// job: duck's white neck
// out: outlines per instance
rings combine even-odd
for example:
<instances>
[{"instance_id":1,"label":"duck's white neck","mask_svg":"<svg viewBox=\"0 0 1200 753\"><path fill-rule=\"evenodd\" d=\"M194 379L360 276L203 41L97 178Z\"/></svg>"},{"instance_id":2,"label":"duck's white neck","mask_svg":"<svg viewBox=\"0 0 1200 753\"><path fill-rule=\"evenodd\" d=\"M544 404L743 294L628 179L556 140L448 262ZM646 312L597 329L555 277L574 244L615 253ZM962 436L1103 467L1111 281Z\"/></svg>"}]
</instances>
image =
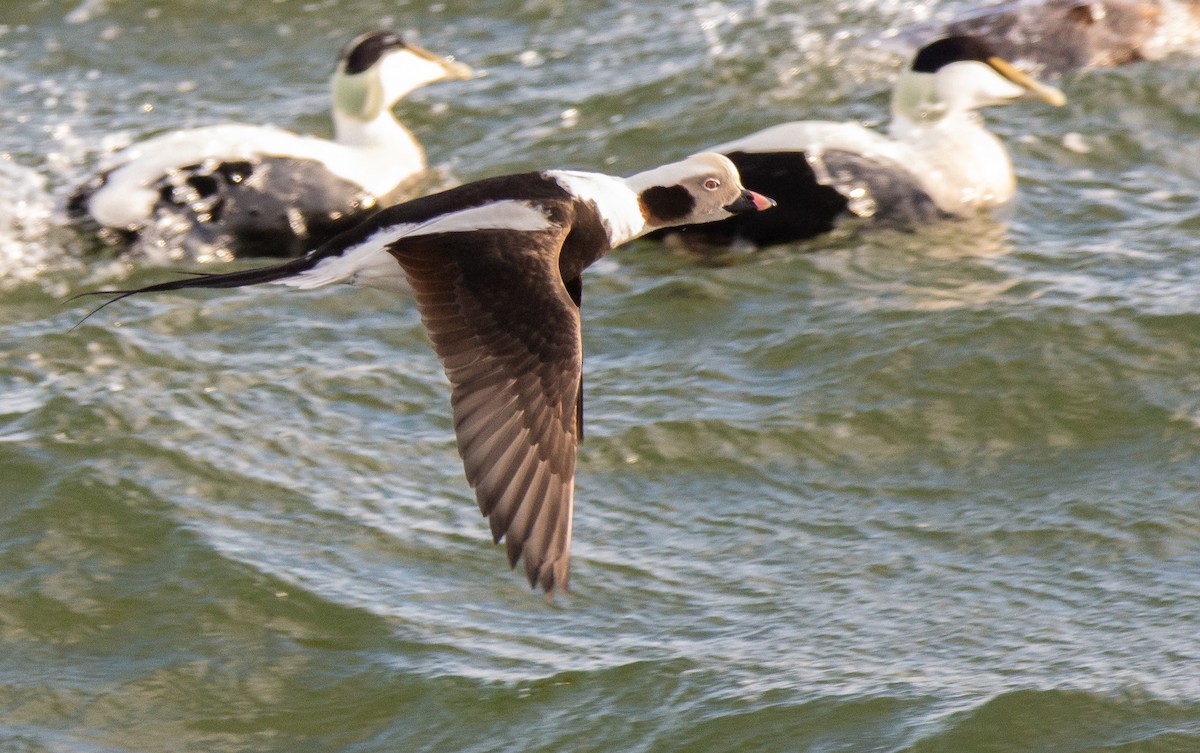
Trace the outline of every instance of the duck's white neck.
<instances>
[{"instance_id":1,"label":"duck's white neck","mask_svg":"<svg viewBox=\"0 0 1200 753\"><path fill-rule=\"evenodd\" d=\"M1003 151L1003 147L995 136L987 129L981 116L977 112L966 110L944 110L936 113L924 112L916 113L915 117L909 113L893 110L888 133L895 139L911 143L931 134L958 134L965 138L975 138L997 145Z\"/></svg>"},{"instance_id":2,"label":"duck's white neck","mask_svg":"<svg viewBox=\"0 0 1200 753\"><path fill-rule=\"evenodd\" d=\"M986 128L982 118L967 101L947 101L939 96L933 75L906 71L896 85L892 102L892 118L889 128L890 136L914 150L931 169L924 177L926 186L934 200L945 211L960 214L979 207L993 206L1008 201L1015 191L1015 178L1008 152L1000 140Z\"/></svg>"},{"instance_id":3,"label":"duck's white neck","mask_svg":"<svg viewBox=\"0 0 1200 753\"><path fill-rule=\"evenodd\" d=\"M891 100L892 127L922 124L926 126L933 125L947 117L955 114L955 108L939 96L936 75L916 72L906 70L901 73L894 87Z\"/></svg>"},{"instance_id":4,"label":"duck's white neck","mask_svg":"<svg viewBox=\"0 0 1200 753\"><path fill-rule=\"evenodd\" d=\"M594 205L607 234L610 249L641 236L649 230L638 200L637 192L629 185L629 180L597 173L565 170L551 170L544 174L556 181L577 199Z\"/></svg>"},{"instance_id":5,"label":"duck's white neck","mask_svg":"<svg viewBox=\"0 0 1200 753\"><path fill-rule=\"evenodd\" d=\"M395 149L409 147L420 150L415 138L393 115L392 108L408 94L427 83L447 77L445 69L434 62L417 56L406 50L388 56L371 69L360 73L348 74L341 70L336 71L331 81L332 108L335 136L335 140L345 145L362 147L379 146Z\"/></svg>"},{"instance_id":6,"label":"duck's white neck","mask_svg":"<svg viewBox=\"0 0 1200 753\"><path fill-rule=\"evenodd\" d=\"M389 109L383 109L373 118L365 120L334 109L332 117L334 128L334 140L347 146L364 147L372 147L379 146L391 149L410 149L420 153L421 149L413 134L399 122Z\"/></svg>"}]
</instances>

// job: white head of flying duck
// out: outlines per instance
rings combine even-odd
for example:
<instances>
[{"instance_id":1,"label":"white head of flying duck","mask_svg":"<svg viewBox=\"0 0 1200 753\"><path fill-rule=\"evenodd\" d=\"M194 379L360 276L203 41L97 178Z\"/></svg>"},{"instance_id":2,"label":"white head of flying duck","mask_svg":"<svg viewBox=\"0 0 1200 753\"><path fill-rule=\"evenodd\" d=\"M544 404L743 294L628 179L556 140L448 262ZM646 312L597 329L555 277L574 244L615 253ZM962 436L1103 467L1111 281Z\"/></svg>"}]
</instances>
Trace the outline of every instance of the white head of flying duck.
<instances>
[{"instance_id":1,"label":"white head of flying duck","mask_svg":"<svg viewBox=\"0 0 1200 753\"><path fill-rule=\"evenodd\" d=\"M1058 106L1066 101L1059 90L1036 81L992 54L985 44L971 37L947 37L923 47L895 85L889 138L856 123L809 121L782 124L713 148L733 160L746 186L771 196L779 203L774 210L694 228L680 228L669 235L696 250L742 244L762 246L805 239L830 231L841 219L855 216L880 226L911 227L949 216L959 216L1009 201L1016 188L1011 162L1003 144L986 129L976 109L1033 97Z\"/></svg>"},{"instance_id":2,"label":"white head of flying duck","mask_svg":"<svg viewBox=\"0 0 1200 753\"><path fill-rule=\"evenodd\" d=\"M163 246L168 254L202 259L241 256L298 256L356 223L392 199L426 167L424 153L415 138L395 117L390 109L409 92L436 80L469 78L471 69L451 60L440 58L388 31L374 31L355 38L341 50L331 84L334 141L299 135L271 126L224 124L172 132L131 146L116 154L101 173L77 189L67 204L70 216L105 228L107 239L147 250Z\"/></svg>"},{"instance_id":3,"label":"white head of flying duck","mask_svg":"<svg viewBox=\"0 0 1200 753\"><path fill-rule=\"evenodd\" d=\"M510 567L523 557L529 583L550 592L568 587L576 450L583 429L581 306L583 270L613 248L652 230L683 223L702 223L769 208L772 201L741 186L735 166L720 154L702 154L623 179L595 173L555 170L503 176L478 181L387 208L304 257L268 267L178 280L129 291L103 291L117 296L178 289L278 283L302 289L344 283L412 294L452 387L451 403L457 440L467 476L496 541L505 540Z\"/></svg>"}]
</instances>

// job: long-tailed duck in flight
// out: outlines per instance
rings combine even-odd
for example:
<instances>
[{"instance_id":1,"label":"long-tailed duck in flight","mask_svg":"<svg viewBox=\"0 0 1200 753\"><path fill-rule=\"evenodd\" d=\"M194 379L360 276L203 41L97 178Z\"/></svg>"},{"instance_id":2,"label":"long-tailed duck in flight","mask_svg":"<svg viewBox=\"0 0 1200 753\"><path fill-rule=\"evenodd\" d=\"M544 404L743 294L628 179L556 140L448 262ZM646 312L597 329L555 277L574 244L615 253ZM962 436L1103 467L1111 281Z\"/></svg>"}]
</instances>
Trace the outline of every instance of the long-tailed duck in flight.
<instances>
[{"instance_id":1,"label":"long-tailed duck in flight","mask_svg":"<svg viewBox=\"0 0 1200 753\"><path fill-rule=\"evenodd\" d=\"M504 538L512 567L523 555L530 586L540 585L547 593L567 587L577 445L583 429L581 313L582 271L615 247L660 227L717 220L770 207L772 201L742 187L734 164L719 154L706 153L622 179L594 173L554 170L489 178L388 208L303 257L272 266L166 282L134 290L101 292L116 296L109 303L132 294L192 288L222 288L274 282L305 290L339 282L412 294L452 387L451 404L458 443L466 474L497 543Z\"/></svg>"},{"instance_id":2,"label":"long-tailed duck in flight","mask_svg":"<svg viewBox=\"0 0 1200 753\"><path fill-rule=\"evenodd\" d=\"M408 43L392 31L374 31L356 37L342 49L331 82L334 140L296 134L273 126L225 124L175 131L133 145L117 153L102 172L76 190L67 203L70 217L99 226L109 241L134 247L152 243L170 255L206 260L248 256L292 257L303 254L397 198L426 166L423 149L391 111L393 104L412 91L436 80L469 78L470 68Z\"/></svg>"},{"instance_id":3,"label":"long-tailed duck in flight","mask_svg":"<svg viewBox=\"0 0 1200 753\"><path fill-rule=\"evenodd\" d=\"M971 37L947 37L921 48L909 70L902 72L893 90L890 138L858 124L815 121L784 123L711 149L732 159L747 187L771 196L779 205L767 211L700 226L677 227L661 235L696 252L738 245L764 246L807 239L832 230L839 220L857 217L863 222L908 229L947 216L961 216L1009 201L1015 190L1015 178L1008 153L998 138L987 130L975 110L1032 95L1056 106L1066 102L1060 90L1038 82L994 55L986 45Z\"/></svg>"}]
</instances>

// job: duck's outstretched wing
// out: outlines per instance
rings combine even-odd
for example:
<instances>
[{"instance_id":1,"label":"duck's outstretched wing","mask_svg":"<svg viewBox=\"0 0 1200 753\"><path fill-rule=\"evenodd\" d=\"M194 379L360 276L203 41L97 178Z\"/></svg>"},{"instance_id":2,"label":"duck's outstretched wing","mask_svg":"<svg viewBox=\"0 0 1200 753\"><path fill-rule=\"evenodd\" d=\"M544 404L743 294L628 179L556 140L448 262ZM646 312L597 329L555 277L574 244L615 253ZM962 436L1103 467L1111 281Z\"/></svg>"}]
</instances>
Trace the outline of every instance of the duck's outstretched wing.
<instances>
[{"instance_id":1,"label":"duck's outstretched wing","mask_svg":"<svg viewBox=\"0 0 1200 753\"><path fill-rule=\"evenodd\" d=\"M412 289L434 346L451 383L455 429L468 480L497 540L505 539L510 566L524 556L527 578L548 592L568 585L575 461L581 421L582 352L578 278L565 285L559 270L559 253L569 228L550 220L546 206L523 201L503 200L443 213L430 212L424 199L389 209L298 260L225 274L195 276L128 290L96 291L114 297L108 304L133 294L194 288L223 288L273 282L307 289L341 281L392 290Z\"/></svg>"},{"instance_id":2,"label":"duck's outstretched wing","mask_svg":"<svg viewBox=\"0 0 1200 753\"><path fill-rule=\"evenodd\" d=\"M568 585L576 450L579 437L582 364L581 324L578 306L578 279L568 289L559 274L558 253L564 233L550 229L540 232L489 231L406 239L390 249L405 271L434 346L451 383L454 425L467 479L475 491L481 511L488 516L495 542L505 539L510 566L523 557L529 583L550 592Z\"/></svg>"}]
</instances>

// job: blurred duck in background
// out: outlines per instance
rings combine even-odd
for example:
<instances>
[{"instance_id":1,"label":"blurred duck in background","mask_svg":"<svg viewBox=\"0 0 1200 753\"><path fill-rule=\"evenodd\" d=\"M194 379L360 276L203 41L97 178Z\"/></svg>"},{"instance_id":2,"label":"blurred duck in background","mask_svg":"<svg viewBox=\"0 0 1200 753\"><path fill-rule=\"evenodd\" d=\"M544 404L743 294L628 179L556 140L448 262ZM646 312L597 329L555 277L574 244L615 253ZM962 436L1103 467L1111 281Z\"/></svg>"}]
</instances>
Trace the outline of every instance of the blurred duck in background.
<instances>
[{"instance_id":1,"label":"blurred duck in background","mask_svg":"<svg viewBox=\"0 0 1200 753\"><path fill-rule=\"evenodd\" d=\"M938 29L927 23L915 28L910 36L927 39L936 34L969 35L985 40L998 55L1034 75L1053 77L1083 69L1113 67L1143 60L1157 59L1170 52L1192 48L1200 39L1200 0L1011 0L960 13Z\"/></svg>"},{"instance_id":2,"label":"blurred duck in background","mask_svg":"<svg viewBox=\"0 0 1200 753\"><path fill-rule=\"evenodd\" d=\"M748 188L771 196L779 205L766 211L699 226L684 226L656 236L692 252L704 253L740 246L759 247L808 239L830 231L847 219L868 225L912 229L940 219L965 215L1009 201L1017 184L1006 148L985 126L976 109L1032 98L1060 107L1066 99L1059 90L1035 80L996 55L988 45L975 37L951 36L930 43L918 52L909 69L901 73L893 93L888 137L854 122L805 121L781 124L710 149L730 157Z\"/></svg>"},{"instance_id":3,"label":"blurred duck in background","mask_svg":"<svg viewBox=\"0 0 1200 753\"><path fill-rule=\"evenodd\" d=\"M372 31L354 39L341 50L331 82L334 140L296 134L271 125L223 124L171 132L130 146L112 156L100 173L76 189L68 201L67 215L84 226L97 226L106 241L147 255L202 260L224 260L247 256L291 257L301 255L402 197L426 167L424 151L412 134L396 118L390 109L409 92L435 81L470 78L469 67L430 53L391 31Z\"/></svg>"}]
</instances>

